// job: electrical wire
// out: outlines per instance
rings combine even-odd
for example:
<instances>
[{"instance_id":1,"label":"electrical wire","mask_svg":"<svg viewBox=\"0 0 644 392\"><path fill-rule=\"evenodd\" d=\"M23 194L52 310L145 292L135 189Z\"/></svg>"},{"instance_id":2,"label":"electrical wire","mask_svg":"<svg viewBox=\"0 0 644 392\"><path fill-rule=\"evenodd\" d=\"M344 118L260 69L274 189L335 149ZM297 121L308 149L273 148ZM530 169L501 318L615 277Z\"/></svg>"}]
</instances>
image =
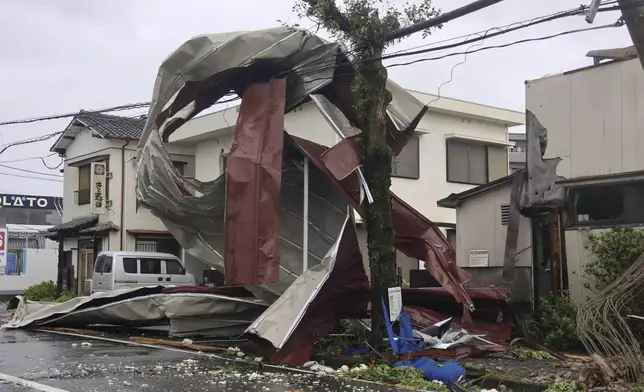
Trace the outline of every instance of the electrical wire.
<instances>
[{"instance_id":1,"label":"electrical wire","mask_svg":"<svg viewBox=\"0 0 644 392\"><path fill-rule=\"evenodd\" d=\"M151 102L141 102L139 103L127 104L101 109L88 111L68 113L54 115L35 117L25 119L15 120L0 122L0 126L4 125L21 124L29 123L47 120L59 119L63 118L72 117L82 113L83 114L97 114L106 112L121 111L127 110L136 109L149 106Z\"/></svg>"},{"instance_id":2,"label":"electrical wire","mask_svg":"<svg viewBox=\"0 0 644 392\"><path fill-rule=\"evenodd\" d=\"M52 156L57 155L57 153L51 153L51 154L44 156L33 157L14 159L12 160L0 161L0 164L4 164L11 163L27 161L29 160L42 159L48 158Z\"/></svg>"},{"instance_id":3,"label":"electrical wire","mask_svg":"<svg viewBox=\"0 0 644 392\"><path fill-rule=\"evenodd\" d=\"M9 169L28 173L41 175L55 177L59 178L63 178L63 176L61 175L54 174L50 173L40 172L27 169L19 168L7 165L1 164L0 163L0 167L1 167Z\"/></svg>"},{"instance_id":4,"label":"electrical wire","mask_svg":"<svg viewBox=\"0 0 644 392\"><path fill-rule=\"evenodd\" d=\"M408 49L381 56L363 59L358 62L365 62L380 61L400 57L410 56L449 49L473 43L521 29L566 17L582 14L587 9L586 5L581 7L533 19L529 22L516 22L507 26L511 26L519 23L520 26L508 27L500 31L452 44L411 51ZM0 125L21 124L77 116L78 112L0 122ZM140 102L140 103L121 105L108 108L83 112L83 113L94 114L115 111L130 110L149 106L151 102ZM320 65L326 63L330 65L320 68L312 69L300 74L301 77L314 75L325 70L336 68L337 58L324 59ZM313 60L294 68L281 72L272 77L278 77L286 75L313 64L320 60ZM630 7L623 7L619 6L600 8L598 12L612 11ZM230 99L216 102L218 104L232 102L240 99L238 96ZM643 5L643 0L633 0L632 7ZM448 57L448 56L417 60L416 62L433 60ZM348 57L358 49L353 49L347 52L342 52ZM601 4L605 5L617 3L617 0L613 0ZM413 64L414 62L395 64L393 66ZM457 39L458 37L442 41L447 42ZM579 29L578 31L594 30L590 29ZM316 80L307 80L307 84ZM499 47L506 47L511 45L504 45ZM435 42L427 45L435 45ZM481 50L470 52L474 53ZM324 80L329 78L317 79ZM52 136L59 133L49 135Z\"/></svg>"},{"instance_id":5,"label":"electrical wire","mask_svg":"<svg viewBox=\"0 0 644 392\"><path fill-rule=\"evenodd\" d=\"M0 176L6 176L17 177L22 178L39 180L46 181L62 183L63 181L62 179L46 178L33 176L8 173L0 172Z\"/></svg>"}]
</instances>

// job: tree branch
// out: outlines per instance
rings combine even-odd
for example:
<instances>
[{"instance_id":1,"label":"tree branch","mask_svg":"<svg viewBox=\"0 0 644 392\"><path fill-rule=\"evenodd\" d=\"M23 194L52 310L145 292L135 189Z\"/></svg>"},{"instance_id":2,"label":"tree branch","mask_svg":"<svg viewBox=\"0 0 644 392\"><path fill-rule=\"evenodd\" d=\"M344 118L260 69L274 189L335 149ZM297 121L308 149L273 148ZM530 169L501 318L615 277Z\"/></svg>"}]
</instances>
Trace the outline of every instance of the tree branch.
<instances>
[{"instance_id":1,"label":"tree branch","mask_svg":"<svg viewBox=\"0 0 644 392\"><path fill-rule=\"evenodd\" d=\"M305 13L318 19L319 19L325 28L331 31L338 30L346 34L351 34L351 29L349 21L336 5L334 0L301 0L309 6Z\"/></svg>"}]
</instances>

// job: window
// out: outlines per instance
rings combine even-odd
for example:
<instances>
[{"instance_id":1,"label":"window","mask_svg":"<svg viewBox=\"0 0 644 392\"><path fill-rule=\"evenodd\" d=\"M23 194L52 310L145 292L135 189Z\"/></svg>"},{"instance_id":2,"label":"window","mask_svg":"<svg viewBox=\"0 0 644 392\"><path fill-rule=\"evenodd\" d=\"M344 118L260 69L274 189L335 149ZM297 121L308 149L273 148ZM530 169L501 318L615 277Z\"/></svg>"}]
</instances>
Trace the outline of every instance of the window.
<instances>
[{"instance_id":1,"label":"window","mask_svg":"<svg viewBox=\"0 0 644 392\"><path fill-rule=\"evenodd\" d=\"M102 271L104 273L111 273L112 271L113 258L110 256L104 256L104 265Z\"/></svg>"},{"instance_id":2,"label":"window","mask_svg":"<svg viewBox=\"0 0 644 392\"><path fill-rule=\"evenodd\" d=\"M79 205L90 204L90 193L91 185L90 187L91 179L91 165L87 164L78 168L79 180L79 184L77 194L77 204Z\"/></svg>"},{"instance_id":3,"label":"window","mask_svg":"<svg viewBox=\"0 0 644 392\"><path fill-rule=\"evenodd\" d=\"M127 273L135 274L138 272L137 263L137 259L133 258L125 258L123 259L123 263L124 271Z\"/></svg>"},{"instance_id":4,"label":"window","mask_svg":"<svg viewBox=\"0 0 644 392\"><path fill-rule=\"evenodd\" d=\"M503 147L488 146L483 144L453 140L447 140L447 181L452 182L476 185L481 185L499 178L504 177L508 174L508 162L507 149Z\"/></svg>"},{"instance_id":5,"label":"window","mask_svg":"<svg viewBox=\"0 0 644 392\"><path fill-rule=\"evenodd\" d=\"M644 223L644 206L641 202L644 197L644 181L639 183L603 185L581 187L571 190L569 200L569 224L590 224L610 225Z\"/></svg>"},{"instance_id":6,"label":"window","mask_svg":"<svg viewBox=\"0 0 644 392\"><path fill-rule=\"evenodd\" d=\"M111 273L112 271L112 257L110 256L101 255L96 258L94 266L94 272L97 273Z\"/></svg>"},{"instance_id":7,"label":"window","mask_svg":"<svg viewBox=\"0 0 644 392\"><path fill-rule=\"evenodd\" d=\"M226 172L227 166L227 160L228 154L226 154L222 153L220 157L220 162L221 174L223 174Z\"/></svg>"},{"instance_id":8,"label":"window","mask_svg":"<svg viewBox=\"0 0 644 392\"><path fill-rule=\"evenodd\" d=\"M167 274L176 275L183 275L184 271L183 267L179 261L175 260L166 260L166 272Z\"/></svg>"},{"instance_id":9,"label":"window","mask_svg":"<svg viewBox=\"0 0 644 392\"><path fill-rule=\"evenodd\" d=\"M136 239L135 250L139 252L148 252L155 253L155 252L171 254L180 258L182 254L182 248L174 238L170 236L166 236L153 239L155 238L142 238L140 237Z\"/></svg>"},{"instance_id":10,"label":"window","mask_svg":"<svg viewBox=\"0 0 644 392\"><path fill-rule=\"evenodd\" d=\"M140 259L140 266L141 274L161 274L161 260L157 259Z\"/></svg>"},{"instance_id":11,"label":"window","mask_svg":"<svg viewBox=\"0 0 644 392\"><path fill-rule=\"evenodd\" d=\"M99 273L102 271L103 267L104 260L103 256L99 256L95 261L94 268L94 272Z\"/></svg>"},{"instance_id":12,"label":"window","mask_svg":"<svg viewBox=\"0 0 644 392\"><path fill-rule=\"evenodd\" d=\"M446 232L446 236L449 243L455 251L456 249L456 229L447 229Z\"/></svg>"},{"instance_id":13,"label":"window","mask_svg":"<svg viewBox=\"0 0 644 392\"><path fill-rule=\"evenodd\" d=\"M392 157L392 167L391 176L396 177L414 179L419 179L419 138L417 135L413 135L398 156Z\"/></svg>"},{"instance_id":14,"label":"window","mask_svg":"<svg viewBox=\"0 0 644 392\"><path fill-rule=\"evenodd\" d=\"M176 161L172 161L172 163L174 167L178 172L182 177L184 175L186 163L184 162Z\"/></svg>"}]
</instances>

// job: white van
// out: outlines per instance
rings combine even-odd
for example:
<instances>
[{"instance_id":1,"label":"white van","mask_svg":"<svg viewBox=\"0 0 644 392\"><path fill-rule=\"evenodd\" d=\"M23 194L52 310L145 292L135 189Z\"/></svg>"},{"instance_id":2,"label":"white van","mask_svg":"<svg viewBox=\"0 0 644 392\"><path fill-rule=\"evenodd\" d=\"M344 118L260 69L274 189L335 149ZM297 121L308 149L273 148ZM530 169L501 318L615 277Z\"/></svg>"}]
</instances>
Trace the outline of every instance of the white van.
<instances>
[{"instance_id":1,"label":"white van","mask_svg":"<svg viewBox=\"0 0 644 392\"><path fill-rule=\"evenodd\" d=\"M186 271L179 258L171 254L140 252L102 252L97 256L89 293L114 290L124 288L130 288L159 285L175 285L179 286L196 285L196 280L194 275Z\"/></svg>"}]
</instances>

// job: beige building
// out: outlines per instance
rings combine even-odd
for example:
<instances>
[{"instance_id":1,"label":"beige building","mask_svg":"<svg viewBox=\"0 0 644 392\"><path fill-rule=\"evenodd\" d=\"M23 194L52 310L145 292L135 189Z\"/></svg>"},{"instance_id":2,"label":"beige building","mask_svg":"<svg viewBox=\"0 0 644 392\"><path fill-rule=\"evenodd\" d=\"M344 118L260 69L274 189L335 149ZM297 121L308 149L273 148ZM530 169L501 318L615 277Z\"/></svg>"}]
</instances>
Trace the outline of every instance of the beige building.
<instances>
[{"instance_id":1,"label":"beige building","mask_svg":"<svg viewBox=\"0 0 644 392\"><path fill-rule=\"evenodd\" d=\"M641 114L644 101L644 72L638 59L612 61L526 82L526 175L522 195L518 198L523 216L519 220L516 264L518 281L512 282L512 287L533 283L529 291L535 299L551 291L560 292L567 289L575 301L582 302L592 294L585 286L584 267L593 259L587 248L589 235L616 227L640 227L644 225L644 208L640 202L644 197L644 118ZM485 283L503 285L498 269L503 263L508 225L502 223L509 212L513 176L445 198L438 203L456 209L458 227L456 244L458 264L466 268L471 263L470 252L483 249L488 251L488 265L476 267L476 279ZM529 269L533 272L531 277L524 276Z\"/></svg>"}]
</instances>

